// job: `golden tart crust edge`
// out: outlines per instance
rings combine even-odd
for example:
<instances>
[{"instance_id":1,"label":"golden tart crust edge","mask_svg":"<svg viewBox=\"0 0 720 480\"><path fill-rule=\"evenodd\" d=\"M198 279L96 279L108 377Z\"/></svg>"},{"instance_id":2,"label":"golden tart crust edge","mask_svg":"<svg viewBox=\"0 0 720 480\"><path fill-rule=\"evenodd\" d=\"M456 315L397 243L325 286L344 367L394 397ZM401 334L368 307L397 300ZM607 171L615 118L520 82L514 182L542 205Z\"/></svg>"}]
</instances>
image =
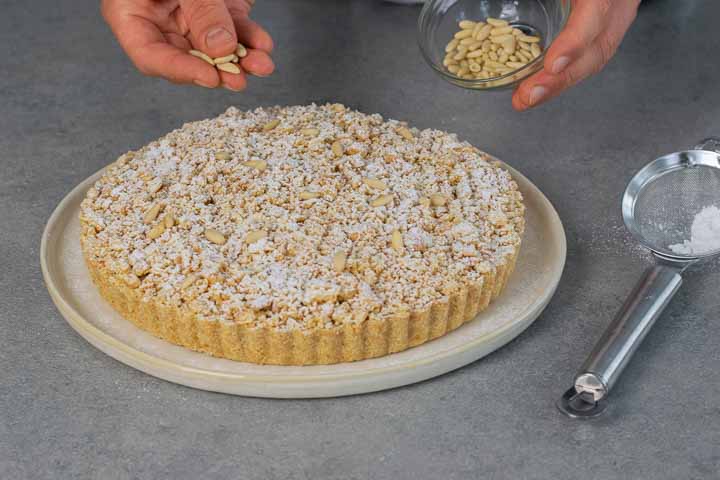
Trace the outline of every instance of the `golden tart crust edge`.
<instances>
[{"instance_id":1,"label":"golden tart crust edge","mask_svg":"<svg viewBox=\"0 0 720 480\"><path fill-rule=\"evenodd\" d=\"M514 269L520 248L519 243L511 255L507 255L503 264L484 274L481 282L460 286L448 296L448 302L434 302L427 310L403 312L380 319L370 318L359 324L347 324L332 328L281 330L266 326L200 319L185 305L180 306L168 305L157 299L145 300L140 290L128 287L122 279L85 253L84 224L81 240L86 264L93 282L98 288L101 295L123 317L141 329L173 344L221 358L258 364L285 365L315 365L357 361L379 357L406 350L447 334L474 318L499 296L504 289Z\"/></svg>"}]
</instances>

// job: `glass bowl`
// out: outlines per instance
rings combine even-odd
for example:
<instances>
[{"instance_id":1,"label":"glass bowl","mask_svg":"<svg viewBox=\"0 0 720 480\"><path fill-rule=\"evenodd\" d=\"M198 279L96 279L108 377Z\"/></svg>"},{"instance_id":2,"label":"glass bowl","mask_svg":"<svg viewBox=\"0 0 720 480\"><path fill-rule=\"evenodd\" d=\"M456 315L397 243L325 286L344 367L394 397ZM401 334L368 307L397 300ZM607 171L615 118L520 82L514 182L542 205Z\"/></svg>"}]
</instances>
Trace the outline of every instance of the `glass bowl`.
<instances>
[{"instance_id":1,"label":"glass bowl","mask_svg":"<svg viewBox=\"0 0 720 480\"><path fill-rule=\"evenodd\" d=\"M422 10L418 22L418 43L424 59L440 76L451 83L464 88L485 90L511 88L542 68L546 50L564 26L570 13L569 0L428 0ZM465 19L475 21L491 17L505 20L527 34L540 36L541 54L525 65L508 73L487 79L464 79L453 74L444 67L445 48L459 28L457 23Z\"/></svg>"}]
</instances>

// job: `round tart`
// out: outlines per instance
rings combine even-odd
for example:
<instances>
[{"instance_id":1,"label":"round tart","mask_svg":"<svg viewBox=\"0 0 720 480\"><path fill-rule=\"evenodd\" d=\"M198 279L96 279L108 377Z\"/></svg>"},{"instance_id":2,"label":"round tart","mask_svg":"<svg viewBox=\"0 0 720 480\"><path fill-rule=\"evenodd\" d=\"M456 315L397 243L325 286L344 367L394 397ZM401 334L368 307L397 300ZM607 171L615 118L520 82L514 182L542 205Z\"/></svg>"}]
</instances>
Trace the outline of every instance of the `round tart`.
<instances>
[{"instance_id":1,"label":"round tart","mask_svg":"<svg viewBox=\"0 0 720 480\"><path fill-rule=\"evenodd\" d=\"M448 333L473 318L500 294L515 264L524 227L523 199L509 173L474 147L451 134L429 129L420 131L393 120L384 121L380 115L367 115L336 105L258 109L244 113L232 107L217 118L187 124L139 150L121 156L88 192L81 209L81 244L89 271L102 296L124 317L141 328L172 343L220 357L263 364L304 365L355 361L402 351Z\"/></svg>"}]
</instances>

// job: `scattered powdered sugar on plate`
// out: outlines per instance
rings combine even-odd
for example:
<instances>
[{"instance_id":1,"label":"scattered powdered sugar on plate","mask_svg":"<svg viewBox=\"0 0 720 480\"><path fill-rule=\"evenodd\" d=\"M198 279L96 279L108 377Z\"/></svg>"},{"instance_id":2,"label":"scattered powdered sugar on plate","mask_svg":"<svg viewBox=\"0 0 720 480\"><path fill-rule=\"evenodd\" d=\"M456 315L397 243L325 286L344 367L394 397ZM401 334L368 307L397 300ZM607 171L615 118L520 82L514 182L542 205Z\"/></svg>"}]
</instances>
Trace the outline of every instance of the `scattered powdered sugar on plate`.
<instances>
[{"instance_id":1,"label":"scattered powdered sugar on plate","mask_svg":"<svg viewBox=\"0 0 720 480\"><path fill-rule=\"evenodd\" d=\"M695 217L691 226L691 240L685 240L681 243L670 245L669 247L673 252L684 255L695 255L708 253L716 250L720 250L720 208L713 205L703 208Z\"/></svg>"}]
</instances>

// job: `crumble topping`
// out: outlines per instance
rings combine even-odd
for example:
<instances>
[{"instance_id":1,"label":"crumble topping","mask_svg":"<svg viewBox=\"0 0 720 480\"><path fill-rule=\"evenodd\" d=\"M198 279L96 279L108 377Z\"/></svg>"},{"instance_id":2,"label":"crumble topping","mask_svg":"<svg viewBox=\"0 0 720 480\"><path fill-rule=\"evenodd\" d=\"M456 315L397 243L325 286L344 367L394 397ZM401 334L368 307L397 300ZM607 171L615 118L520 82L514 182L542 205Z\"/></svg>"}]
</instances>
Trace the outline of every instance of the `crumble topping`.
<instances>
[{"instance_id":1,"label":"crumble topping","mask_svg":"<svg viewBox=\"0 0 720 480\"><path fill-rule=\"evenodd\" d=\"M122 155L88 192L81 208L84 253L92 260L102 264L130 287L140 289L146 299L157 298L170 305L187 305L199 318L271 326L280 329L328 328L403 311L421 310L446 298L461 285L482 280L482 274L504 263L518 250L524 225L522 197L508 172L491 162L486 155L454 135L433 129L417 130L397 121L353 111L339 105L311 106L261 108L244 113L233 107L216 118L190 123L139 150Z\"/></svg>"}]
</instances>

